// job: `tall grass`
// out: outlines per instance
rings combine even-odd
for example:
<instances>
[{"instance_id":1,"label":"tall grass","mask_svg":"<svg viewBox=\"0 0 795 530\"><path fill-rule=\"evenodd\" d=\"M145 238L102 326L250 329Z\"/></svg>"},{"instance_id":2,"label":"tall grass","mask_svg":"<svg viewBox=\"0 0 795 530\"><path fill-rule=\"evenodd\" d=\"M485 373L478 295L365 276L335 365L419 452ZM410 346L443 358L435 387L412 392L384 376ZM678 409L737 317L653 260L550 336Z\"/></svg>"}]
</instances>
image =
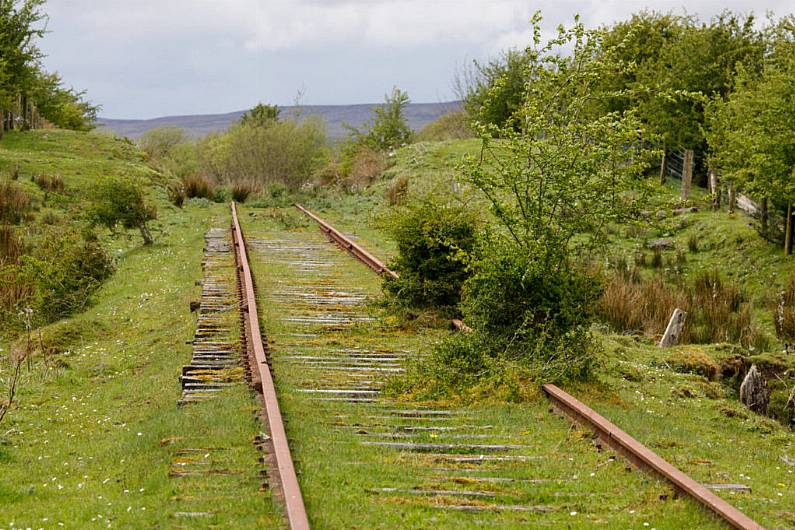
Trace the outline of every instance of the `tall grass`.
<instances>
[{"instance_id":1,"label":"tall grass","mask_svg":"<svg viewBox=\"0 0 795 530\"><path fill-rule=\"evenodd\" d=\"M20 186L13 182L9 181L0 181L0 224L16 224L25 219L31 207L32 202L30 196Z\"/></svg>"},{"instance_id":2,"label":"tall grass","mask_svg":"<svg viewBox=\"0 0 795 530\"><path fill-rule=\"evenodd\" d=\"M777 336L788 342L795 341L795 276L791 277L787 286L784 290L779 293L776 303L774 319Z\"/></svg>"},{"instance_id":3,"label":"tall grass","mask_svg":"<svg viewBox=\"0 0 795 530\"><path fill-rule=\"evenodd\" d=\"M714 272L704 272L688 283L670 285L659 275L644 281L635 271L617 273L607 282L598 306L598 313L601 319L618 331L656 336L663 332L675 308L679 308L687 312L685 327L680 340L685 343L708 343L731 342L763 349L769 346L766 335L753 323L752 306L738 287L725 281L720 275Z\"/></svg>"}]
</instances>

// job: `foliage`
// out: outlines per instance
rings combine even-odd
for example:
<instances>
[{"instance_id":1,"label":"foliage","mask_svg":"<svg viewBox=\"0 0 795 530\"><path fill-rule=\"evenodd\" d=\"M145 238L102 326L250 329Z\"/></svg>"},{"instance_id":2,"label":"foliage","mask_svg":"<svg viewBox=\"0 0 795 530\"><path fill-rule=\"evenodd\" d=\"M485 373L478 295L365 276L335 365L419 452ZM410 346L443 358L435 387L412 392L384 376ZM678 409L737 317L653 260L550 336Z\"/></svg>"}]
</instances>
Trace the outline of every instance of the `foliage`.
<instances>
[{"instance_id":1,"label":"foliage","mask_svg":"<svg viewBox=\"0 0 795 530\"><path fill-rule=\"evenodd\" d=\"M417 134L416 141L440 141L462 139L474 137L475 133L470 124L471 119L466 111L460 110L456 110L443 115L427 125Z\"/></svg>"},{"instance_id":2,"label":"foliage","mask_svg":"<svg viewBox=\"0 0 795 530\"><path fill-rule=\"evenodd\" d=\"M468 266L476 243L477 223L473 213L466 206L450 202L438 197L431 196L418 199L392 212L388 230L397 245L398 255L390 262L390 267L401 276L397 279L386 279L384 289L392 298L409 307L424 308L455 308L460 301L462 285L469 275Z\"/></svg>"},{"instance_id":3,"label":"foliage","mask_svg":"<svg viewBox=\"0 0 795 530\"><path fill-rule=\"evenodd\" d=\"M57 73L49 73L43 70L40 63L43 56L35 41L44 36L46 16L43 10L44 0L6 0L0 3L0 138L6 125L6 113L16 114L24 129L34 126L35 115L39 114L58 127L80 130L91 130L99 108L84 100L85 93L63 86L63 81ZM13 119L7 122L12 128L16 125Z\"/></svg>"},{"instance_id":4,"label":"foliage","mask_svg":"<svg viewBox=\"0 0 795 530\"><path fill-rule=\"evenodd\" d=\"M588 120L588 111L595 101L593 91L603 73L623 68L620 59L608 53L598 54L602 43L602 32L586 29L578 22L570 29L561 28L558 36L542 46L539 16L534 17L534 44L526 50L528 83L519 111L502 127L479 123L482 140L481 156L468 158L463 166L464 178L485 196L498 227L485 241L471 279L466 283L462 304L468 325L490 336L496 348L491 354L524 361L544 376L559 379L585 376L593 363L588 332L599 284L570 258L600 247L605 241L607 225L636 217L645 195L641 177L647 162L632 148L638 144L640 123L631 112L612 112ZM561 48L573 49L571 57L557 53Z\"/></svg>"},{"instance_id":5,"label":"foliage","mask_svg":"<svg viewBox=\"0 0 795 530\"><path fill-rule=\"evenodd\" d=\"M239 123L244 126L265 127L270 126L279 121L280 113L278 106L260 103L242 115Z\"/></svg>"},{"instance_id":6,"label":"foliage","mask_svg":"<svg viewBox=\"0 0 795 530\"><path fill-rule=\"evenodd\" d=\"M99 185L94 197L94 202L88 210L88 217L93 223L105 226L112 230L119 224L125 229L134 228L139 229L145 245L153 244L153 240L147 225L148 221L155 219L157 214L154 206L147 203L140 187L133 182L123 179L109 179L108 181Z\"/></svg>"},{"instance_id":7,"label":"foliage","mask_svg":"<svg viewBox=\"0 0 795 530\"><path fill-rule=\"evenodd\" d=\"M391 93L386 95L384 104L373 108L376 117L361 130L348 125L351 135L350 143L354 146L353 151L355 151L360 147L365 147L376 150L391 150L411 142L413 138L413 132L405 119L405 107L411 102L408 94L395 86Z\"/></svg>"},{"instance_id":8,"label":"foliage","mask_svg":"<svg viewBox=\"0 0 795 530\"><path fill-rule=\"evenodd\" d=\"M781 22L779 30L764 63L761 79L753 70L741 69L738 76L736 89L726 101L716 100L711 107L709 143L715 163L721 167L725 177L733 180L749 193L772 199L775 206L784 209L795 200L795 151L792 147L795 143L795 109L792 104L792 88L795 83L795 34L785 21Z\"/></svg>"},{"instance_id":9,"label":"foliage","mask_svg":"<svg viewBox=\"0 0 795 530\"><path fill-rule=\"evenodd\" d=\"M200 141L197 146L199 171L213 177L217 182L232 183L242 180L251 182L257 186L265 186L276 182L284 184L294 190L304 185L327 159L325 128L321 120L308 118L299 122L293 119L279 121L266 126L236 125L225 133L211 135Z\"/></svg>"},{"instance_id":10,"label":"foliage","mask_svg":"<svg viewBox=\"0 0 795 530\"><path fill-rule=\"evenodd\" d=\"M113 262L96 238L90 232L84 235L62 228L50 230L31 255L23 258L23 269L28 281L34 286L34 295L29 302L38 318L43 322L51 322L84 308L88 301L89 297L114 270Z\"/></svg>"},{"instance_id":11,"label":"foliage","mask_svg":"<svg viewBox=\"0 0 795 530\"><path fill-rule=\"evenodd\" d=\"M138 140L137 142L141 150L152 160L158 161L170 156L178 145L186 143L188 139L185 130L178 127L161 127L146 131Z\"/></svg>"},{"instance_id":12,"label":"foliage","mask_svg":"<svg viewBox=\"0 0 795 530\"><path fill-rule=\"evenodd\" d=\"M485 63L473 62L472 68L461 73L455 81L457 91L464 101L464 109L479 122L493 125L502 128L510 122L523 103L527 85L530 81L529 63L532 59L525 51L510 50Z\"/></svg>"}]
</instances>

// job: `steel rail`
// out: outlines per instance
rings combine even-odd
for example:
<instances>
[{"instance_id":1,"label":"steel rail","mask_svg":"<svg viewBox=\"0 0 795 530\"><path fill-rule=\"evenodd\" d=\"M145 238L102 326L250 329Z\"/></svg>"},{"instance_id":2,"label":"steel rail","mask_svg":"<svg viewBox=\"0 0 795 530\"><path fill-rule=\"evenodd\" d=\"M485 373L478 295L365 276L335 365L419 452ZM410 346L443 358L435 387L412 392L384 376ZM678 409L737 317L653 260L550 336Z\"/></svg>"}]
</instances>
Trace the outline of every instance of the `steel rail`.
<instances>
[{"instance_id":1,"label":"steel rail","mask_svg":"<svg viewBox=\"0 0 795 530\"><path fill-rule=\"evenodd\" d=\"M595 432L599 438L639 469L656 474L672 484L676 490L692 498L734 528L742 530L765 530L762 526L696 481L669 463L592 409L555 385L547 384L542 388L558 410L575 422ZM358 259L380 274L389 273L396 279L400 276L385 267L380 261L352 242L326 222L299 204L295 204L297 208L321 225L321 230ZM473 332L463 321L455 319L451 323L453 328L464 333ZM355 247L359 253L368 257L367 261L350 250Z\"/></svg>"},{"instance_id":2,"label":"steel rail","mask_svg":"<svg viewBox=\"0 0 795 530\"><path fill-rule=\"evenodd\" d=\"M244 298L242 310L245 314L245 324L248 346L252 349L255 365L252 371L252 378L263 400L265 417L269 430L273 459L276 466L275 470L284 500L287 521L291 530L310 530L309 522L284 427L275 387L262 339L259 322L253 278L249 264L245 241L238 219L236 207L232 202L232 226L235 255Z\"/></svg>"},{"instance_id":3,"label":"steel rail","mask_svg":"<svg viewBox=\"0 0 795 530\"><path fill-rule=\"evenodd\" d=\"M654 473L669 482L679 491L691 497L734 528L744 530L763 530L763 527L721 498L669 463L602 416L578 400L555 385L547 384L542 387L556 408L575 422L594 431L601 440L627 459L639 469Z\"/></svg>"},{"instance_id":4,"label":"steel rail","mask_svg":"<svg viewBox=\"0 0 795 530\"><path fill-rule=\"evenodd\" d=\"M347 251L354 257L379 274L395 279L400 278L398 274L386 267L383 263L360 246L352 241L328 223L318 216L298 203L294 206L316 222L320 227L321 231L328 235L335 243Z\"/></svg>"}]
</instances>

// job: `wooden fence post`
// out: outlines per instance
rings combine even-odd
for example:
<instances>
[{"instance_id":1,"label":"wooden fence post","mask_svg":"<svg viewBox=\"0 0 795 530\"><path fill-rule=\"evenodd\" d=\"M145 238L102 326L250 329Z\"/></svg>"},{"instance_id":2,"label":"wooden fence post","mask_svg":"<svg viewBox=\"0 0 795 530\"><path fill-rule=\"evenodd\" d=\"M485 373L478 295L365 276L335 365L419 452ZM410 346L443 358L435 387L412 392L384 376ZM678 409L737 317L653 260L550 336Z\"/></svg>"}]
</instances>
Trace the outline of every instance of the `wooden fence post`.
<instances>
[{"instance_id":1,"label":"wooden fence post","mask_svg":"<svg viewBox=\"0 0 795 530\"><path fill-rule=\"evenodd\" d=\"M693 171L694 151L691 149L687 149L684 154L682 176L681 200L685 202L688 198L692 183Z\"/></svg>"},{"instance_id":2,"label":"wooden fence post","mask_svg":"<svg viewBox=\"0 0 795 530\"><path fill-rule=\"evenodd\" d=\"M792 253L792 244L793 228L792 224L793 218L792 204L788 204L786 216L786 225L784 247L784 254L789 257Z\"/></svg>"},{"instance_id":3,"label":"wooden fence post","mask_svg":"<svg viewBox=\"0 0 795 530\"><path fill-rule=\"evenodd\" d=\"M686 316L686 312L678 308L676 308L673 313L663 336L659 344L659 347L664 348L672 346L676 344L683 330Z\"/></svg>"},{"instance_id":4,"label":"wooden fence post","mask_svg":"<svg viewBox=\"0 0 795 530\"><path fill-rule=\"evenodd\" d=\"M718 182L717 173L712 167L709 171L709 186L712 197L712 206L713 210L719 210L720 206L720 190L718 186Z\"/></svg>"},{"instance_id":5,"label":"wooden fence post","mask_svg":"<svg viewBox=\"0 0 795 530\"><path fill-rule=\"evenodd\" d=\"M729 186L728 195L728 213L734 213L735 209L736 201L736 190L734 182L732 181Z\"/></svg>"},{"instance_id":6,"label":"wooden fence post","mask_svg":"<svg viewBox=\"0 0 795 530\"><path fill-rule=\"evenodd\" d=\"M667 175L667 166L666 153L664 149L663 151L660 168L660 184L663 185L665 184Z\"/></svg>"}]
</instances>

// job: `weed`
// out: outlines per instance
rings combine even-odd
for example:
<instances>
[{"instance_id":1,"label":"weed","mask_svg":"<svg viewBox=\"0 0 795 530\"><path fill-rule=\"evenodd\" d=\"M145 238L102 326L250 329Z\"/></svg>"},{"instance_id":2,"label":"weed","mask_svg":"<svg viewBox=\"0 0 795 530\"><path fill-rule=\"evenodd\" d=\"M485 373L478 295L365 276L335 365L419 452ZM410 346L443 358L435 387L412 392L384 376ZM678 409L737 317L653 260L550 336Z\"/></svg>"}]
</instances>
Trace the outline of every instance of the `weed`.
<instances>
[{"instance_id":1,"label":"weed","mask_svg":"<svg viewBox=\"0 0 795 530\"><path fill-rule=\"evenodd\" d=\"M706 343L735 342L747 347L752 345L756 349L769 347L769 339L763 331L753 324L751 306L737 287L726 283L716 272L707 272L698 276L689 284L667 285L660 275L646 281L624 274L616 274L607 282L597 309L601 319L622 332L642 332L650 336L655 336L663 331L674 309L679 308L687 313L686 323L680 340L685 343Z\"/></svg>"},{"instance_id":2,"label":"weed","mask_svg":"<svg viewBox=\"0 0 795 530\"><path fill-rule=\"evenodd\" d=\"M661 248L654 248L651 263L651 267L657 269L661 269L664 264L662 252Z\"/></svg>"},{"instance_id":3,"label":"weed","mask_svg":"<svg viewBox=\"0 0 795 530\"><path fill-rule=\"evenodd\" d=\"M364 188L368 186L378 179L386 168L386 154L377 150L362 146L358 148L350 160L346 162L342 184L343 188L347 191Z\"/></svg>"}]
</instances>

